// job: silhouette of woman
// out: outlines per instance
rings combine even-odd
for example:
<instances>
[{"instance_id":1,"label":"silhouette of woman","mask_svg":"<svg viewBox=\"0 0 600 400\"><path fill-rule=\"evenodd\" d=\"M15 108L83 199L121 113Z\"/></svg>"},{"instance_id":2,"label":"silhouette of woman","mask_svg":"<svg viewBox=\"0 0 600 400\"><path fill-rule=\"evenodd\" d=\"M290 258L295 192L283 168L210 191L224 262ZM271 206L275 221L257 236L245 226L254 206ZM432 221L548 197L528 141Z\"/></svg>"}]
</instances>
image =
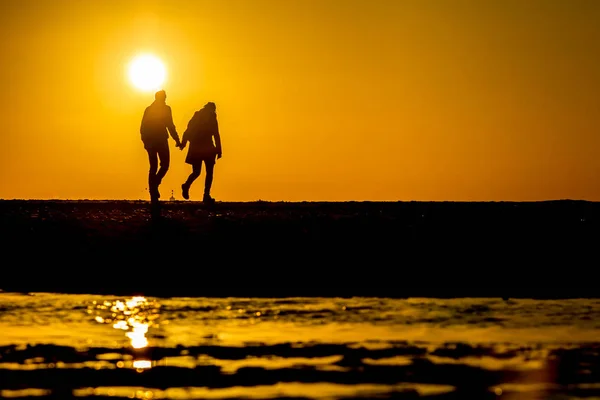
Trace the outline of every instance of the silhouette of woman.
<instances>
[{"instance_id":1,"label":"silhouette of woman","mask_svg":"<svg viewBox=\"0 0 600 400\"><path fill-rule=\"evenodd\" d=\"M214 199L210 196L210 192L213 180L214 167L216 160L222 157L222 149L216 113L216 105L212 102L208 102L203 108L195 113L189 122L186 130L183 135L180 150L184 149L189 140L190 146L185 161L192 166L192 171L185 183L182 184L182 195L185 199L189 199L189 190L193 182L200 176L201 172L202 163L204 163L206 168L203 203L214 203Z\"/></svg>"}]
</instances>

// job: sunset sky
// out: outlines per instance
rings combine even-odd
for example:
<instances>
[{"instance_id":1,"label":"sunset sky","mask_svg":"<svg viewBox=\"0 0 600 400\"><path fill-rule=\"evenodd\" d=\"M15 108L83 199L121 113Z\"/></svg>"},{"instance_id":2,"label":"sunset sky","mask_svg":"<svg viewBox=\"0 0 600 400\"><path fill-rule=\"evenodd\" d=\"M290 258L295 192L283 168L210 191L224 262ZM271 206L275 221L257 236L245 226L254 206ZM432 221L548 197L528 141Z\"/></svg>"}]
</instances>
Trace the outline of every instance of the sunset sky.
<instances>
[{"instance_id":1,"label":"sunset sky","mask_svg":"<svg viewBox=\"0 0 600 400\"><path fill-rule=\"evenodd\" d=\"M127 76L127 66L136 55L150 53L163 60L167 73L164 89L180 136L194 112L210 101L216 102L224 155L216 164L212 196L223 201L449 200L453 201L579 199L600 201L600 0L162 0L1 0L0 5L1 86L0 199L147 199L147 156L140 139L139 126L144 109L155 97L135 87ZM160 189L165 200L172 192L181 200L180 186L192 169L184 162L185 154L171 142L171 167ZM201 200L205 171L191 189L192 200Z\"/></svg>"}]
</instances>

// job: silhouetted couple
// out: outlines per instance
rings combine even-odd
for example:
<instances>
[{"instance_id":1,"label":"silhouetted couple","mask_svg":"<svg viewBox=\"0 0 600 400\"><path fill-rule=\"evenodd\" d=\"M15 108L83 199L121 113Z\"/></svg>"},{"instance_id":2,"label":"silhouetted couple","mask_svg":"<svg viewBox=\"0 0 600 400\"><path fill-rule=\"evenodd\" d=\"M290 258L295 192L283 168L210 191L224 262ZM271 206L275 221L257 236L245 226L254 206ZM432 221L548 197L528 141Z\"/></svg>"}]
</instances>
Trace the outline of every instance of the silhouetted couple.
<instances>
[{"instance_id":1,"label":"silhouetted couple","mask_svg":"<svg viewBox=\"0 0 600 400\"><path fill-rule=\"evenodd\" d=\"M216 115L216 105L212 102L207 103L202 109L196 112L189 122L181 141L174 125L171 108L166 103L166 92L162 90L155 93L155 101L146 108L143 116L140 131L144 147L148 153L150 166L148 181L151 200L155 204L160 198L159 187L170 166L170 154L168 142L169 133L175 142L177 147L183 151L189 140L190 144L185 162L192 166L192 171L185 183L182 184L182 194L185 199L189 199L189 190L193 182L200 176L202 163L206 164L206 172L203 202L212 204L214 200L210 195L216 159L222 156L221 142Z\"/></svg>"}]
</instances>

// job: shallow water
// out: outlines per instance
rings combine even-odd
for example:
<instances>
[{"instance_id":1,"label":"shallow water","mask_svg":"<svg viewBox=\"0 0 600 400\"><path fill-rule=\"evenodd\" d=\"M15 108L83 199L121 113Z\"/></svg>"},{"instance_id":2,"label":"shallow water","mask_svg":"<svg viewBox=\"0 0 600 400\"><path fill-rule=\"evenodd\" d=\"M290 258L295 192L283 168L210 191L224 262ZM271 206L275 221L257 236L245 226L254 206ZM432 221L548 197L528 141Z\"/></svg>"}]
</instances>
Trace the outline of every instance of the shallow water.
<instances>
[{"instance_id":1,"label":"shallow water","mask_svg":"<svg viewBox=\"0 0 600 400\"><path fill-rule=\"evenodd\" d=\"M522 398L529 399L600 398L600 299L548 300L454 299L310 298L260 299L246 298L158 298L79 295L0 293L0 398L57 397L176 399L216 398L296 398L319 399L352 398Z\"/></svg>"}]
</instances>

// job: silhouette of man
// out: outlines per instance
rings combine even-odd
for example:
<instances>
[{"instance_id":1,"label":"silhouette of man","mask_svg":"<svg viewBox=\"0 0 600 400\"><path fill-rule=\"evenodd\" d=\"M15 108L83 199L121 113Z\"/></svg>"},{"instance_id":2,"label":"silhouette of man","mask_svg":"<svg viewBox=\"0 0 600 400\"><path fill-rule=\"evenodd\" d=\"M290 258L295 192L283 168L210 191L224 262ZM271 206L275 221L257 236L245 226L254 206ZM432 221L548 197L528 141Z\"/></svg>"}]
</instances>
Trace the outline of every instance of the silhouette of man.
<instances>
[{"instance_id":1,"label":"silhouette of man","mask_svg":"<svg viewBox=\"0 0 600 400\"><path fill-rule=\"evenodd\" d=\"M157 202L160 196L158 188L167 172L170 164L170 154L168 142L169 133L178 147L181 145L180 140L173 121L171 107L166 104L166 93L163 89L155 93L155 101L145 109L140 129L141 137L149 157L149 176L148 178L149 190L152 202ZM157 167L160 159L160 169Z\"/></svg>"},{"instance_id":2,"label":"silhouette of man","mask_svg":"<svg viewBox=\"0 0 600 400\"><path fill-rule=\"evenodd\" d=\"M222 148L216 113L216 105L212 102L208 102L202 109L196 112L190 120L186 130L183 135L180 150L184 149L189 140L190 144L185 162L192 165L192 171L185 183L182 184L182 195L185 199L189 199L189 190L193 182L200 176L201 172L202 163L204 163L206 168L203 202L210 204L214 203L214 199L210 196L210 192L213 180L213 175L216 158L220 159L222 156Z\"/></svg>"}]
</instances>

